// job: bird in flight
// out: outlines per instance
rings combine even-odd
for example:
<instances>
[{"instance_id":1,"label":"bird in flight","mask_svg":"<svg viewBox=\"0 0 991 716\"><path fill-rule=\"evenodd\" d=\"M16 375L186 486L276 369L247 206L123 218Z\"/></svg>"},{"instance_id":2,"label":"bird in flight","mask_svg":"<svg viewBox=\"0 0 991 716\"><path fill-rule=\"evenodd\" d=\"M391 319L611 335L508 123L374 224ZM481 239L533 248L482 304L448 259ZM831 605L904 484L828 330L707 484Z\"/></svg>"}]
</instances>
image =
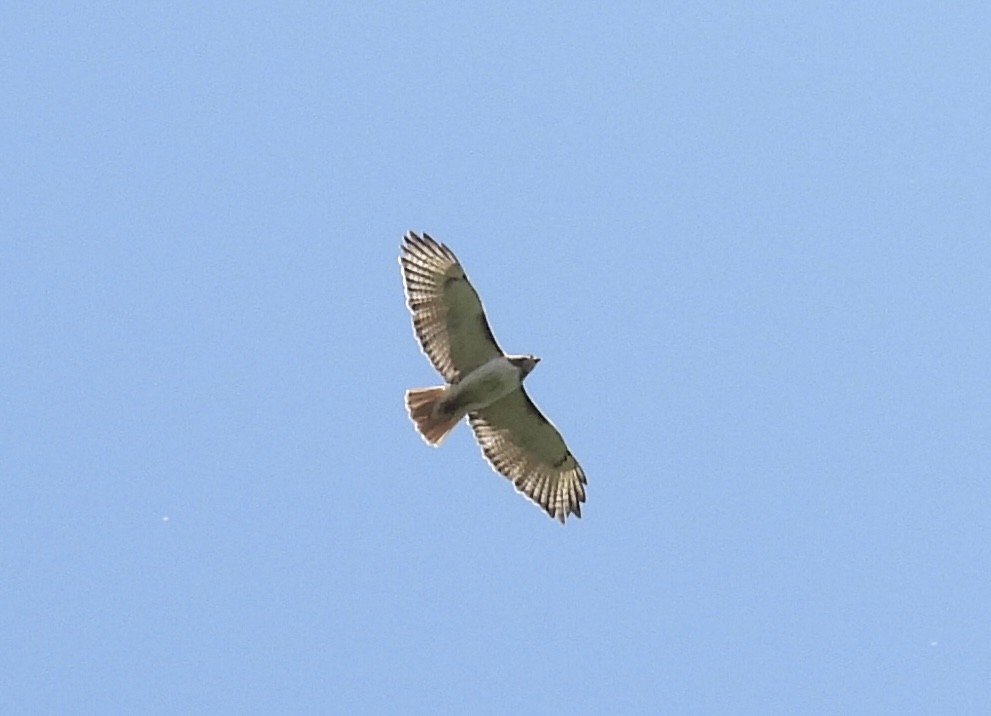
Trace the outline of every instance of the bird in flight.
<instances>
[{"instance_id":1,"label":"bird in flight","mask_svg":"<svg viewBox=\"0 0 991 716\"><path fill-rule=\"evenodd\" d=\"M538 411L521 384L541 359L531 355L506 355L499 347L488 324L482 304L453 251L424 233L406 232L401 249L400 262L407 305L411 313L414 332L424 353L446 382L444 386L408 389L405 397L408 413L423 439L436 447L465 415L483 454L493 468L511 481L517 490L563 524L569 513L581 517L581 505L585 500L586 476L554 426Z\"/></svg>"}]
</instances>

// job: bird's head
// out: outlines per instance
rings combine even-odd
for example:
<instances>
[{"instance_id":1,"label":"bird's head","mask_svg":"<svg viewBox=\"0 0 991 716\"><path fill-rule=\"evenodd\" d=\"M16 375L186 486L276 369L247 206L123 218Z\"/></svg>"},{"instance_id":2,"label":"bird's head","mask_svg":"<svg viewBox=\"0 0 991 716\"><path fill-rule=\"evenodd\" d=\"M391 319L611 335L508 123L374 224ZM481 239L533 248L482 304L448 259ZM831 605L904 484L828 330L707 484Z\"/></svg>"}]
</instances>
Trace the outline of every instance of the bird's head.
<instances>
[{"instance_id":1,"label":"bird's head","mask_svg":"<svg viewBox=\"0 0 991 716\"><path fill-rule=\"evenodd\" d=\"M527 376L536 366L540 359L541 358L531 355L523 355L509 358L510 362L514 364L520 371L521 375L521 379Z\"/></svg>"}]
</instances>

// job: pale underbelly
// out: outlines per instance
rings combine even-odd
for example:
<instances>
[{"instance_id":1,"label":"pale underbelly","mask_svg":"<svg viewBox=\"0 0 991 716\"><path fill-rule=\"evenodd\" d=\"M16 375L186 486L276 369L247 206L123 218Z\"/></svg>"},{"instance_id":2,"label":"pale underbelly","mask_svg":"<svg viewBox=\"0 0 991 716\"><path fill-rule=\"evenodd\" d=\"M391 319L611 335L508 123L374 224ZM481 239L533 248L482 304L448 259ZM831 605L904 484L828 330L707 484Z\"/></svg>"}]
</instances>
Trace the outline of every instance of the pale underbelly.
<instances>
[{"instance_id":1,"label":"pale underbelly","mask_svg":"<svg viewBox=\"0 0 991 716\"><path fill-rule=\"evenodd\" d=\"M463 378L461 382L451 387L451 391L445 401L449 410L456 410L467 413L487 407L520 386L519 373L516 367L501 358L499 361L493 361L482 366Z\"/></svg>"}]
</instances>

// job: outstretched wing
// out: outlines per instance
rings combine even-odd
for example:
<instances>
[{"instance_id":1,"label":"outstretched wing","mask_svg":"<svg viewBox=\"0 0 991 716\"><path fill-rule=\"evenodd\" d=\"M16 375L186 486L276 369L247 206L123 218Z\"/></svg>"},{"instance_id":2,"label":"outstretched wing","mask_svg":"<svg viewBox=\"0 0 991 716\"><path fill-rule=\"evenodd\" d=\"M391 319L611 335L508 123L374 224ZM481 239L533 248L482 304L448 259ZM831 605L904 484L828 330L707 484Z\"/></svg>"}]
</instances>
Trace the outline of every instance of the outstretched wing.
<instances>
[{"instance_id":1,"label":"outstretched wing","mask_svg":"<svg viewBox=\"0 0 991 716\"><path fill-rule=\"evenodd\" d=\"M414 331L424 352L447 383L456 383L464 376L493 358L503 355L490 329L480 300L453 252L445 245L437 242L425 233L421 236L407 231L402 246L400 260L407 304L411 313Z\"/></svg>"},{"instance_id":2,"label":"outstretched wing","mask_svg":"<svg viewBox=\"0 0 991 716\"><path fill-rule=\"evenodd\" d=\"M581 467L567 448L559 432L539 411L521 387L486 408L469 414L469 422L486 458L494 469L511 480L518 491L563 523L569 513L581 517L581 503L585 501L586 477Z\"/></svg>"}]
</instances>

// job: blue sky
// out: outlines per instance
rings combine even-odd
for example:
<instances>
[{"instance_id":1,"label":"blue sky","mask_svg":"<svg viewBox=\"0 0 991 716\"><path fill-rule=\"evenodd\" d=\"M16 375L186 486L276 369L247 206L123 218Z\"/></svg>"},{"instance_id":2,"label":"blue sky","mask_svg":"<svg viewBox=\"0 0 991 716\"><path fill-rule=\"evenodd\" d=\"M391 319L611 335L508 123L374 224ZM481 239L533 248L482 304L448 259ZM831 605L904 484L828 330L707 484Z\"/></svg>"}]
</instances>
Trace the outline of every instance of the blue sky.
<instances>
[{"instance_id":1,"label":"blue sky","mask_svg":"<svg viewBox=\"0 0 991 716\"><path fill-rule=\"evenodd\" d=\"M983 3L803 3L423 4L22 4L0 12L0 348L0 620L0 710L6 713L374 713L991 714L991 380L991 90L991 13ZM435 451L417 437L403 410L404 389L438 382L410 333L396 257L406 229L425 230L454 248L484 301L503 348L542 356L528 391L560 429L589 477L584 517L561 527L489 469L464 425Z\"/></svg>"}]
</instances>

